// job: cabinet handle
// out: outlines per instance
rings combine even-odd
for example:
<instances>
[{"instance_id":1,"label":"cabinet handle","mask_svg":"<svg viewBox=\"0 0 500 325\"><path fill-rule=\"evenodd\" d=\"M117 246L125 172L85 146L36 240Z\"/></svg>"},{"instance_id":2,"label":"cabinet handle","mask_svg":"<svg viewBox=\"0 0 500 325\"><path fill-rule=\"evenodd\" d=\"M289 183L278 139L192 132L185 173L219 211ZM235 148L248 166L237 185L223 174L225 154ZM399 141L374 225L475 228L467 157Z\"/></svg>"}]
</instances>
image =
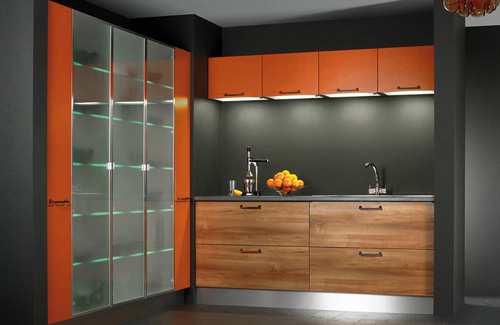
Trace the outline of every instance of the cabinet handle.
<instances>
[{"instance_id":1,"label":"cabinet handle","mask_svg":"<svg viewBox=\"0 0 500 325\"><path fill-rule=\"evenodd\" d=\"M296 90L298 91L294 91L288 92L280 91L279 94L300 94L300 90Z\"/></svg>"},{"instance_id":2,"label":"cabinet handle","mask_svg":"<svg viewBox=\"0 0 500 325\"><path fill-rule=\"evenodd\" d=\"M261 249L255 250L248 250L240 249L240 253L246 253L257 254L261 254Z\"/></svg>"},{"instance_id":3,"label":"cabinet handle","mask_svg":"<svg viewBox=\"0 0 500 325\"><path fill-rule=\"evenodd\" d=\"M233 96L244 96L244 92L240 93L232 94L224 93L224 96L228 96L226 97Z\"/></svg>"},{"instance_id":4,"label":"cabinet handle","mask_svg":"<svg viewBox=\"0 0 500 325\"><path fill-rule=\"evenodd\" d=\"M365 208L361 206L359 206L359 210L382 210L382 206L377 207L373 207Z\"/></svg>"},{"instance_id":5,"label":"cabinet handle","mask_svg":"<svg viewBox=\"0 0 500 325\"><path fill-rule=\"evenodd\" d=\"M359 252L359 256L364 257L382 257L382 252L380 252L376 254L365 254L360 251Z\"/></svg>"},{"instance_id":6,"label":"cabinet handle","mask_svg":"<svg viewBox=\"0 0 500 325\"><path fill-rule=\"evenodd\" d=\"M398 86L397 89L400 90L410 90L421 89L420 85L418 85L414 87L402 87Z\"/></svg>"},{"instance_id":7,"label":"cabinet handle","mask_svg":"<svg viewBox=\"0 0 500 325\"><path fill-rule=\"evenodd\" d=\"M337 89L337 92L359 92L359 88L354 88L356 89Z\"/></svg>"},{"instance_id":8,"label":"cabinet handle","mask_svg":"<svg viewBox=\"0 0 500 325\"><path fill-rule=\"evenodd\" d=\"M48 206L71 206L71 204L69 200L67 199L61 200L63 201L54 201L53 199L49 199L48 204Z\"/></svg>"},{"instance_id":9,"label":"cabinet handle","mask_svg":"<svg viewBox=\"0 0 500 325\"><path fill-rule=\"evenodd\" d=\"M178 200L190 200L190 197L178 197Z\"/></svg>"},{"instance_id":10,"label":"cabinet handle","mask_svg":"<svg viewBox=\"0 0 500 325\"><path fill-rule=\"evenodd\" d=\"M248 207L241 205L240 204L240 209L261 209L261 205L259 205L255 207Z\"/></svg>"}]
</instances>

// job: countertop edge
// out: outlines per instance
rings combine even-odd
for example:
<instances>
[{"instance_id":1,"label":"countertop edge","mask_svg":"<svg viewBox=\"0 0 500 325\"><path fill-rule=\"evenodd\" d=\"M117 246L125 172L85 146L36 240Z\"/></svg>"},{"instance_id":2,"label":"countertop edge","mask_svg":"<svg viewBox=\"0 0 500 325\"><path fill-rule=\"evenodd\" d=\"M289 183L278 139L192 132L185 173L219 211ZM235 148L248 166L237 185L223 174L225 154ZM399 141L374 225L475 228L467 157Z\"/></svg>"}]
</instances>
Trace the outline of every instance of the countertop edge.
<instances>
[{"instance_id":1,"label":"countertop edge","mask_svg":"<svg viewBox=\"0 0 500 325\"><path fill-rule=\"evenodd\" d=\"M430 202L434 203L434 195L396 196L398 195L390 196L358 196L340 195L338 196L259 196L198 196L194 198L194 202L218 202L216 201L225 202Z\"/></svg>"}]
</instances>

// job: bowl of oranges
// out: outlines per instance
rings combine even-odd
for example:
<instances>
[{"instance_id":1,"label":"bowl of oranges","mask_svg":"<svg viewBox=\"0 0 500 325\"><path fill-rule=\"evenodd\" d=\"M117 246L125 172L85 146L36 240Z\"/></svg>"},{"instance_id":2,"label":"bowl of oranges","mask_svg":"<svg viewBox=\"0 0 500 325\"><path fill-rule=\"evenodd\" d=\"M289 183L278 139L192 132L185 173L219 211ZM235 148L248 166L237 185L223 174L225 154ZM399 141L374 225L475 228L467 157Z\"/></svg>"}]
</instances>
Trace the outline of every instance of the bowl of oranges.
<instances>
[{"instance_id":1,"label":"bowl of oranges","mask_svg":"<svg viewBox=\"0 0 500 325\"><path fill-rule=\"evenodd\" d=\"M293 194L304 187L304 181L298 179L297 175L291 173L287 170L283 170L283 171L276 173L273 178L267 179L267 186L277 191L281 195L288 195Z\"/></svg>"}]
</instances>

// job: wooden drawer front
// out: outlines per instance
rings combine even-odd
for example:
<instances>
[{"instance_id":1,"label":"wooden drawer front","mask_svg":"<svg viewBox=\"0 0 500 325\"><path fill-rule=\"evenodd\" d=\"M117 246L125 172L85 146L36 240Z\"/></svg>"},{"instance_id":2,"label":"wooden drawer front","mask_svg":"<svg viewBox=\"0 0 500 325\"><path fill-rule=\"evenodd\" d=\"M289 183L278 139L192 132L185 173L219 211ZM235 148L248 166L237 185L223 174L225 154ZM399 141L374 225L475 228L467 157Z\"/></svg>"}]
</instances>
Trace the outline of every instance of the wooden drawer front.
<instances>
[{"instance_id":1,"label":"wooden drawer front","mask_svg":"<svg viewBox=\"0 0 500 325\"><path fill-rule=\"evenodd\" d=\"M309 202L201 202L196 204L196 244L224 244L257 245L304 246L309 246ZM259 207L259 209L247 209Z\"/></svg>"},{"instance_id":2,"label":"wooden drawer front","mask_svg":"<svg viewBox=\"0 0 500 325\"><path fill-rule=\"evenodd\" d=\"M210 287L275 290L286 290L309 291L309 247L280 247L258 246L212 245L196 245L196 285L200 287Z\"/></svg>"},{"instance_id":3,"label":"wooden drawer front","mask_svg":"<svg viewBox=\"0 0 500 325\"><path fill-rule=\"evenodd\" d=\"M336 248L310 248L311 275L310 286L311 291L351 293L382 294L420 296L433 296L433 250L370 249ZM375 255L381 253L381 257L374 257L360 256L360 252Z\"/></svg>"},{"instance_id":4,"label":"wooden drawer front","mask_svg":"<svg viewBox=\"0 0 500 325\"><path fill-rule=\"evenodd\" d=\"M382 202L376 203L354 202L336 202L334 203L311 203L311 231L310 238L311 246L336 247L367 247L425 249L433 249L434 225L434 203L392 203Z\"/></svg>"}]
</instances>

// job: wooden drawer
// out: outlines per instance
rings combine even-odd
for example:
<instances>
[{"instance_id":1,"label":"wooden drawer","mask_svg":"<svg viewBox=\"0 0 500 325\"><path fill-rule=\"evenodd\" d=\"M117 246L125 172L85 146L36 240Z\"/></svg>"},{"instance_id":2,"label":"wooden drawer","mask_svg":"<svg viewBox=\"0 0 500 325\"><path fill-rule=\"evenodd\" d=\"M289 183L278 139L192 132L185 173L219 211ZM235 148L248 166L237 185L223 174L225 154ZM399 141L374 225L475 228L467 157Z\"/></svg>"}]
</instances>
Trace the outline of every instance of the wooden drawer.
<instances>
[{"instance_id":1,"label":"wooden drawer","mask_svg":"<svg viewBox=\"0 0 500 325\"><path fill-rule=\"evenodd\" d=\"M247 246L225 245L196 245L196 285L200 287L209 287L255 289L309 291L309 247Z\"/></svg>"},{"instance_id":2,"label":"wooden drawer","mask_svg":"<svg viewBox=\"0 0 500 325\"><path fill-rule=\"evenodd\" d=\"M334 247L365 247L424 249L433 249L434 225L434 203L394 203L380 202L376 203L354 202L335 202L333 203L311 203L311 229L310 238L311 246Z\"/></svg>"},{"instance_id":3,"label":"wooden drawer","mask_svg":"<svg viewBox=\"0 0 500 325\"><path fill-rule=\"evenodd\" d=\"M222 244L300 246L309 246L309 202L201 202L196 204L196 244Z\"/></svg>"},{"instance_id":4,"label":"wooden drawer","mask_svg":"<svg viewBox=\"0 0 500 325\"><path fill-rule=\"evenodd\" d=\"M433 250L370 249L336 248L310 248L310 270L311 274L310 287L311 291L350 293L383 294L395 295L428 296L433 296ZM364 254L382 255L380 256L361 256L360 252Z\"/></svg>"}]
</instances>

